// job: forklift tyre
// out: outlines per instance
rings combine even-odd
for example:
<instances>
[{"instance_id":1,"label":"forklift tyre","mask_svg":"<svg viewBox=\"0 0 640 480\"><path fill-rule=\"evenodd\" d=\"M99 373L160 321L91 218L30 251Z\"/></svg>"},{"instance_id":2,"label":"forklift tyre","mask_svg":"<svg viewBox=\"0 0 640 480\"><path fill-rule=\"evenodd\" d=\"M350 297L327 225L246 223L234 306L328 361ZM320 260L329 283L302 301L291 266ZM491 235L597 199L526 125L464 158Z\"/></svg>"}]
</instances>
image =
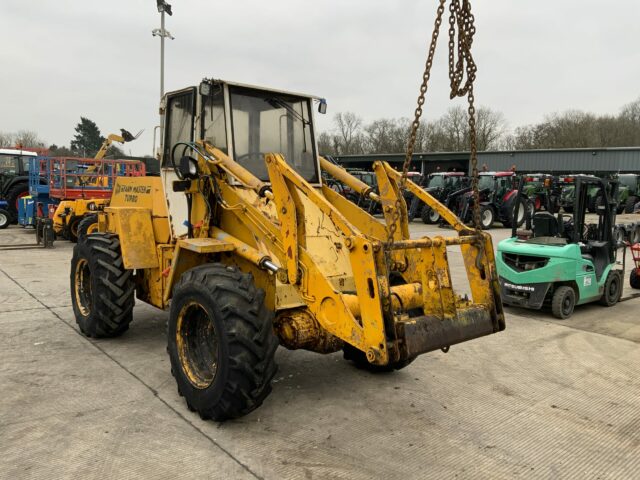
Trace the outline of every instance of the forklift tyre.
<instances>
[{"instance_id":1,"label":"forklift tyre","mask_svg":"<svg viewBox=\"0 0 640 480\"><path fill-rule=\"evenodd\" d=\"M495 213L492 207L488 205L483 205L485 206L481 206L480 213L481 226L483 230L488 230L493 226L495 219Z\"/></svg>"},{"instance_id":2,"label":"forklift tyre","mask_svg":"<svg viewBox=\"0 0 640 480\"><path fill-rule=\"evenodd\" d=\"M98 222L98 218L97 214L88 214L83 217L80 221L77 228L78 237L78 241L84 241L89 234L97 232Z\"/></svg>"},{"instance_id":3,"label":"forklift tyre","mask_svg":"<svg viewBox=\"0 0 640 480\"><path fill-rule=\"evenodd\" d=\"M365 353L350 345L345 343L343 350L343 358L348 361L352 362L356 368L368 371L374 373L380 373L391 372L403 369L414 361L416 357L411 357L405 360L390 363L384 366L371 364L367 359Z\"/></svg>"},{"instance_id":4,"label":"forklift tyre","mask_svg":"<svg viewBox=\"0 0 640 480\"><path fill-rule=\"evenodd\" d=\"M629 281L631 288L636 289L640 289L640 274L639 269L634 268L631 272L630 276Z\"/></svg>"},{"instance_id":5,"label":"forklift tyre","mask_svg":"<svg viewBox=\"0 0 640 480\"><path fill-rule=\"evenodd\" d=\"M6 229L9 225L11 222L12 217L11 213L7 210L3 209L0 209L0 229Z\"/></svg>"},{"instance_id":6,"label":"forklift tyre","mask_svg":"<svg viewBox=\"0 0 640 480\"><path fill-rule=\"evenodd\" d=\"M560 286L555 291L552 298L552 312L555 317L563 320L569 318L572 314L574 310L576 301L575 296L575 291L570 286Z\"/></svg>"},{"instance_id":7,"label":"forklift tyre","mask_svg":"<svg viewBox=\"0 0 640 480\"><path fill-rule=\"evenodd\" d=\"M127 330L132 319L132 312L135 301L134 297L135 287L132 270L125 269L118 236L112 234L103 233L90 236L87 240L74 246L70 276L73 310L81 332L89 337L117 337Z\"/></svg>"},{"instance_id":8,"label":"forklift tyre","mask_svg":"<svg viewBox=\"0 0 640 480\"><path fill-rule=\"evenodd\" d=\"M219 421L243 416L260 406L271 391L271 381L277 370L275 357L278 341L273 331L273 314L264 304L265 294L263 290L256 287L252 276L233 267L220 264L206 264L191 269L182 274L174 288L168 323L168 350L172 372L176 380L179 394L185 398L188 408L199 413L201 418Z\"/></svg>"},{"instance_id":9,"label":"forklift tyre","mask_svg":"<svg viewBox=\"0 0 640 480\"><path fill-rule=\"evenodd\" d=\"M619 300L621 295L622 289L622 285L621 276L619 272L615 270L612 270L607 277L604 287L604 291L603 295L599 301L600 304L604 306L610 307L616 304Z\"/></svg>"}]
</instances>

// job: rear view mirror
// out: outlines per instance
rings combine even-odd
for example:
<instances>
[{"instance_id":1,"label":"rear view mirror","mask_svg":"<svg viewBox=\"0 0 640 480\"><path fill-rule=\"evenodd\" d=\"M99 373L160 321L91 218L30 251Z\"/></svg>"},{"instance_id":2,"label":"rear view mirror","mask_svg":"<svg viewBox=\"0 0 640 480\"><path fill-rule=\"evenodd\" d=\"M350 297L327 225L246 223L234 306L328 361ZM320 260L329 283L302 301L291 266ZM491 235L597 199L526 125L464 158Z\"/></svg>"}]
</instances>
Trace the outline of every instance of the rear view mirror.
<instances>
[{"instance_id":1,"label":"rear view mirror","mask_svg":"<svg viewBox=\"0 0 640 480\"><path fill-rule=\"evenodd\" d=\"M179 167L178 169L183 180L184 179L193 179L198 178L198 163L196 159L192 157L188 156L183 156L180 161Z\"/></svg>"}]
</instances>

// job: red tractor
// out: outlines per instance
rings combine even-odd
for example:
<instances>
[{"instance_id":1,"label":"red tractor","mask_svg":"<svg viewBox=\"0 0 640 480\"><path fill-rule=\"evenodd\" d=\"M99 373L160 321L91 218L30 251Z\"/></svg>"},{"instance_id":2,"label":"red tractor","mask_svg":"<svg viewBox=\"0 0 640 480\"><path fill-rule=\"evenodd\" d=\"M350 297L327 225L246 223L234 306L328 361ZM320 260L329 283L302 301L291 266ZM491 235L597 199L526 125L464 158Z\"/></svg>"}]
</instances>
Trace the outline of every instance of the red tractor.
<instances>
[{"instance_id":1,"label":"red tractor","mask_svg":"<svg viewBox=\"0 0 640 480\"><path fill-rule=\"evenodd\" d=\"M514 172L506 171L504 172L483 172L479 173L478 187L480 195L480 217L482 229L490 229L497 220L508 228L514 224L514 203L517 196L517 177ZM463 222L470 224L472 220L473 195L470 187L451 193L446 203L454 208ZM525 222L527 210L531 216L534 211L534 203L524 194L516 213L515 224L519 227Z\"/></svg>"}]
</instances>

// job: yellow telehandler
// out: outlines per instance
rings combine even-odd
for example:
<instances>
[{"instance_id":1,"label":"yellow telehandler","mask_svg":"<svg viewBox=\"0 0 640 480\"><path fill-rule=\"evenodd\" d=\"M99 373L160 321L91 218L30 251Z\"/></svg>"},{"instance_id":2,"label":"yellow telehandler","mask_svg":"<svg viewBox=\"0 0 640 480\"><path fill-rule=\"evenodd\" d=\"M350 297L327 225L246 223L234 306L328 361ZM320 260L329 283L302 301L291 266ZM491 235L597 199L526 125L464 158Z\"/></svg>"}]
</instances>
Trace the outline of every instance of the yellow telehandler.
<instances>
[{"instance_id":1,"label":"yellow telehandler","mask_svg":"<svg viewBox=\"0 0 640 480\"><path fill-rule=\"evenodd\" d=\"M80 330L89 337L114 337L127 330L132 319L134 298L169 311L167 338L172 373L189 409L197 411L202 418L220 420L239 417L257 408L271 391L277 346L327 353L343 350L345 359L373 371L389 371L405 367L419 355L503 330L505 326L491 235L463 224L454 214L406 177L412 150L411 142L402 174L383 162L374 162L378 193L336 165L319 157L315 138L314 105L324 114L327 102L317 97L206 78L198 85L169 93L162 99L163 141L160 177L118 178L108 207L98 214L98 229L74 247L70 276L73 309ZM406 188L453 226L455 236L410 239L406 205L401 191ZM323 172L382 205L384 224L323 183ZM471 296L455 293L446 248L460 248ZM419 104L421 110L428 77L426 69Z\"/></svg>"}]
</instances>

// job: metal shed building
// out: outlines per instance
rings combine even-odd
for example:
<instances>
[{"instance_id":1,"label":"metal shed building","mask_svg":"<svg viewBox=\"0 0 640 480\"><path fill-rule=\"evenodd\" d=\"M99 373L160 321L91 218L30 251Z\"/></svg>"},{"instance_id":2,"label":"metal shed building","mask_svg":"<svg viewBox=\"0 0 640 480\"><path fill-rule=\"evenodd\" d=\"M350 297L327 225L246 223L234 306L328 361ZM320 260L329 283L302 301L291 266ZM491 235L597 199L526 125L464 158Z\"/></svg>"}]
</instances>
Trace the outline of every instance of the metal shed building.
<instances>
[{"instance_id":1,"label":"metal shed building","mask_svg":"<svg viewBox=\"0 0 640 480\"><path fill-rule=\"evenodd\" d=\"M619 172L640 172L640 147L617 148L561 149L537 150L492 151L478 152L478 165L480 169L485 163L490 171L509 170L514 164L518 172L546 172L558 174L571 173L590 173L601 174ZM438 169L443 170L469 171L469 152L437 152L433 153L417 153L413 155L412 169L424 173L429 173ZM374 160L383 160L399 167L404 162L404 154L383 154L381 155L346 155L333 157L342 165L348 168L370 169Z\"/></svg>"}]
</instances>

